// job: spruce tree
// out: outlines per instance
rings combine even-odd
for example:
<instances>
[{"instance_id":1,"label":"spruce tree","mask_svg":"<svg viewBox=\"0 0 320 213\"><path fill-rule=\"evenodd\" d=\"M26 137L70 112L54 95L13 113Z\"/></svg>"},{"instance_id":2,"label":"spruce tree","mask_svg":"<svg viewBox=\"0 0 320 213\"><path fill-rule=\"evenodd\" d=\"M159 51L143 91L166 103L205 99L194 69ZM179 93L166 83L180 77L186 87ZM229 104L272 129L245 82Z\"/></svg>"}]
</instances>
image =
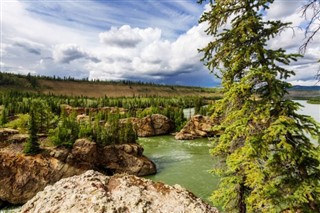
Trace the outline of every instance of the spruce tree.
<instances>
[{"instance_id":1,"label":"spruce tree","mask_svg":"<svg viewBox=\"0 0 320 213\"><path fill-rule=\"evenodd\" d=\"M28 155L34 155L39 153L40 149L38 141L37 131L38 132L37 124L35 114L33 110L30 111L29 129L29 137L27 142L25 143L24 148L24 153Z\"/></svg>"},{"instance_id":2,"label":"spruce tree","mask_svg":"<svg viewBox=\"0 0 320 213\"><path fill-rule=\"evenodd\" d=\"M284 99L290 84L284 80L293 75L293 71L285 69L282 65L289 65L292 60L296 60L299 55L286 53L282 48L276 49L268 48L267 42L276 36L290 24L275 20L265 20L263 15L268 9L273 0L216 0L210 2L211 9L203 14L199 22L207 22L209 26L206 32L213 37L213 41L201 50L204 54L203 60L210 71L220 77L223 85L223 98L217 102L212 118L220 122L216 130L224 131L222 135L214 140L214 147L211 151L212 155L220 161L215 165L213 172L221 176L221 181L219 189L215 191L211 197L215 204L221 204L226 212L318 212L320 208L320 188L319 147L311 143L307 135L319 136L319 125L311 117L298 114L297 111L300 105L290 100Z\"/></svg>"},{"instance_id":3,"label":"spruce tree","mask_svg":"<svg viewBox=\"0 0 320 213\"><path fill-rule=\"evenodd\" d=\"M124 141L122 142L127 143L136 143L136 141L138 138L137 134L134 129L134 127L132 123L128 118L127 120L124 127L121 128L124 128Z\"/></svg>"},{"instance_id":4,"label":"spruce tree","mask_svg":"<svg viewBox=\"0 0 320 213\"><path fill-rule=\"evenodd\" d=\"M8 122L8 111L4 106L1 112L0 121L0 125L2 126Z\"/></svg>"}]
</instances>

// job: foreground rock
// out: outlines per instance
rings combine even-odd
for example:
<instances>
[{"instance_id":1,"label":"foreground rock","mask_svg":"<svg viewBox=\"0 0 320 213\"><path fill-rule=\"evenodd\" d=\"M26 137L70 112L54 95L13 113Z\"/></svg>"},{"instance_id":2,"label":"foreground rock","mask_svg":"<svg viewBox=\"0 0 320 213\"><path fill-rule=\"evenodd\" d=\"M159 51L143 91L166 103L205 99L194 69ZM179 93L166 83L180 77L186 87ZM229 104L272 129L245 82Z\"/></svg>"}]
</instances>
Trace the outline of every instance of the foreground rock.
<instances>
[{"instance_id":1,"label":"foreground rock","mask_svg":"<svg viewBox=\"0 0 320 213\"><path fill-rule=\"evenodd\" d=\"M218 134L218 132L212 131L212 128L215 124L208 116L196 115L191 117L191 118L181 130L182 131L178 132L175 136L175 139L180 140L190 140L203 137L209 137Z\"/></svg>"},{"instance_id":2,"label":"foreground rock","mask_svg":"<svg viewBox=\"0 0 320 213\"><path fill-rule=\"evenodd\" d=\"M44 189L48 184L52 184L61 179L75 175L81 174L88 170L97 170L107 174L120 173L126 173L141 176L148 175L156 173L156 169L154 163L142 155L144 149L137 144L126 144L101 147L97 147L96 143L83 139L77 140L72 149L61 148L45 149L42 153L35 156L25 156L22 152L22 147L17 144L0 149L0 200L14 204L23 204L33 197L36 193Z\"/></svg>"},{"instance_id":3,"label":"foreground rock","mask_svg":"<svg viewBox=\"0 0 320 213\"><path fill-rule=\"evenodd\" d=\"M138 136L141 137L147 137L161 135L168 134L172 131L174 126L172 121L170 119L163 115L159 114L152 114L154 115L150 115L143 118L129 118L129 120L133 125ZM123 119L119 121L122 123L126 123L128 119Z\"/></svg>"},{"instance_id":4,"label":"foreground rock","mask_svg":"<svg viewBox=\"0 0 320 213\"><path fill-rule=\"evenodd\" d=\"M23 206L21 210L22 213L33 212L111 212L132 212L136 213L149 212L166 212L170 213L177 212L190 212L194 213L201 212L210 212L215 213L219 211L215 208L210 206L199 199L189 192L177 185L172 187L161 183L156 183L150 180L140 178L128 175L117 175L110 177L104 175L98 172L92 171L88 171L81 175L63 179L51 186L47 186L44 191L40 192Z\"/></svg>"}]
</instances>

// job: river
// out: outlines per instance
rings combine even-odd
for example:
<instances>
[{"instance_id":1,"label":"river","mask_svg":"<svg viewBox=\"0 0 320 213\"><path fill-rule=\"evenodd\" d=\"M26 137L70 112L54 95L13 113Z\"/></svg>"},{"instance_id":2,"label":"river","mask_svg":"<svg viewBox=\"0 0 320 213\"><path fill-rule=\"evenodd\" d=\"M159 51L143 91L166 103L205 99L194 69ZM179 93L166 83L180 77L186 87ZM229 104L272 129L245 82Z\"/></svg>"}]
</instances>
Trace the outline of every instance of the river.
<instances>
[{"instance_id":1,"label":"river","mask_svg":"<svg viewBox=\"0 0 320 213\"><path fill-rule=\"evenodd\" d=\"M178 184L191 191L196 195L205 200L207 200L213 190L217 187L218 179L209 173L210 168L212 167L213 161L209 153L210 142L206 139L201 139L189 141L181 141L175 140L173 136L157 136L159 137L145 138L140 138L138 142L144 147L144 154L152 160L154 161L157 167L158 173L155 175L147 177L153 180L163 182L171 185Z\"/></svg>"},{"instance_id":2,"label":"river","mask_svg":"<svg viewBox=\"0 0 320 213\"><path fill-rule=\"evenodd\" d=\"M308 101L302 100L296 100L296 102L297 102L303 106L302 108L298 110L298 114L299 113L311 116L318 122L320 122L320 104L310 104L306 102Z\"/></svg>"},{"instance_id":3,"label":"river","mask_svg":"<svg viewBox=\"0 0 320 213\"><path fill-rule=\"evenodd\" d=\"M175 140L173 136L158 136L160 137L144 138L139 138L139 143L143 146L145 151L144 154L155 162L158 170L158 174L147 177L153 180L163 182L171 185L178 184L189 190L198 196L207 201L213 190L216 189L219 179L211 174L209 172L214 162L209 153L210 143L207 139L201 139L190 141L181 141ZM320 105L314 104L309 104L305 101L296 101L305 106L299 110L299 113L312 116L316 121L320 122ZM193 112L188 109L188 112ZM315 141L317 140L313 139L311 140Z\"/></svg>"}]
</instances>

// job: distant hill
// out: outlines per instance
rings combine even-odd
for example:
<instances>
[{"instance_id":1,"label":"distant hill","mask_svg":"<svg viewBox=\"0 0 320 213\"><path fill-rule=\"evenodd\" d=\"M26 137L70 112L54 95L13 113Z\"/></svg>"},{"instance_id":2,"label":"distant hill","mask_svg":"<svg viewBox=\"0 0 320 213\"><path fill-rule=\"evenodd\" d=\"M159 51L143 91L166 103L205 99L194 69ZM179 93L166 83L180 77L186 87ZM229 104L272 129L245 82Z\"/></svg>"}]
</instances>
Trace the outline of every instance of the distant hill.
<instances>
[{"instance_id":1,"label":"distant hill","mask_svg":"<svg viewBox=\"0 0 320 213\"><path fill-rule=\"evenodd\" d=\"M291 99L305 99L305 100L316 97L320 97L320 86L293 86L293 87L289 89L289 95L286 96L290 98Z\"/></svg>"},{"instance_id":2,"label":"distant hill","mask_svg":"<svg viewBox=\"0 0 320 213\"><path fill-rule=\"evenodd\" d=\"M13 90L29 92L37 92L47 94L74 96L101 97L107 96L108 97L144 97L159 96L163 97L186 96L199 96L211 98L217 98L221 95L218 88L207 88L172 85L163 85L151 83L126 81L89 81L86 79L79 80L71 78L64 78L64 79L52 77L26 75L6 73L0 73L0 90Z\"/></svg>"},{"instance_id":3,"label":"distant hill","mask_svg":"<svg viewBox=\"0 0 320 213\"><path fill-rule=\"evenodd\" d=\"M188 96L198 96L210 98L218 98L222 96L219 88L207 88L186 86L170 85L163 85L143 82L123 81L88 81L88 79L84 79L80 80L71 78L61 78L41 76L24 75L8 73L0 73L0 91L9 90L13 90L29 92L35 92L47 94L74 96L101 97L107 96L108 97L147 97L158 96L165 97ZM320 97L320 86L295 86L290 89L288 97L292 99L308 99L316 97Z\"/></svg>"},{"instance_id":4,"label":"distant hill","mask_svg":"<svg viewBox=\"0 0 320 213\"><path fill-rule=\"evenodd\" d=\"M293 86L290 90L294 90L299 91L303 90L306 91L320 91L320 86L305 86L295 85L297 86Z\"/></svg>"}]
</instances>

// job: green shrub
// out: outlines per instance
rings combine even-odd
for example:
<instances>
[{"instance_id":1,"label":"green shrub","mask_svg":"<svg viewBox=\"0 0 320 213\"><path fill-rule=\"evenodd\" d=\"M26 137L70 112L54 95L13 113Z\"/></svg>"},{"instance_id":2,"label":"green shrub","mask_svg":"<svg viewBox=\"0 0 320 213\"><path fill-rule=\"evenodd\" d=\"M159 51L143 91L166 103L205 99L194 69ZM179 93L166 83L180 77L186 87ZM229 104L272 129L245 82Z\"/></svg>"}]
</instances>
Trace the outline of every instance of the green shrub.
<instances>
[{"instance_id":1,"label":"green shrub","mask_svg":"<svg viewBox=\"0 0 320 213\"><path fill-rule=\"evenodd\" d=\"M5 127L19 130L19 132L23 133L27 133L28 129L28 125L30 118L29 114L18 114L17 117L17 119L11 121L6 124L5 123Z\"/></svg>"}]
</instances>

